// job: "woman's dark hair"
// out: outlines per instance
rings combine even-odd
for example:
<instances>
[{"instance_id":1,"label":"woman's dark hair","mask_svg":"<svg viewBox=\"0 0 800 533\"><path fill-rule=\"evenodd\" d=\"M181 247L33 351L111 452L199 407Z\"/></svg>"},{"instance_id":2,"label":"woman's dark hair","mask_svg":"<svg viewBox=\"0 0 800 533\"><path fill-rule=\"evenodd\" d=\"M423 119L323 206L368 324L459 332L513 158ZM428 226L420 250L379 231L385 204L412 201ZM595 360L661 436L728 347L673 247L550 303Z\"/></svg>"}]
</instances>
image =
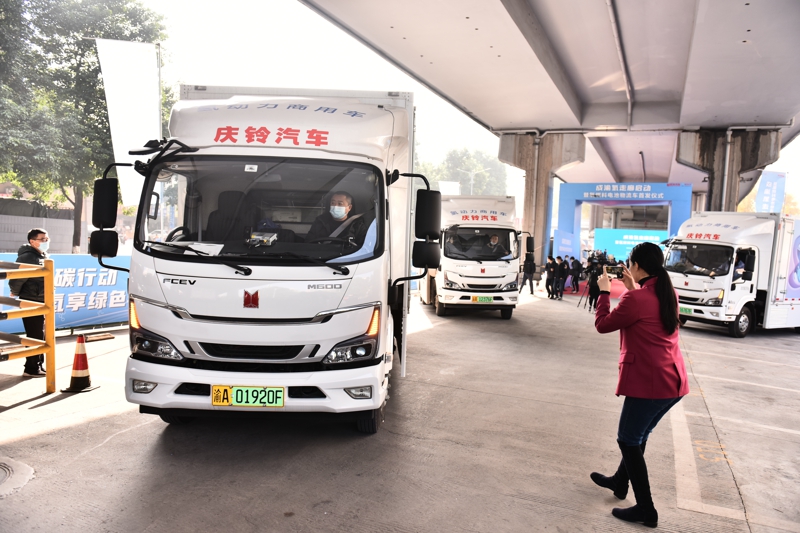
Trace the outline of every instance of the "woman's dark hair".
<instances>
[{"instance_id":1,"label":"woman's dark hair","mask_svg":"<svg viewBox=\"0 0 800 533\"><path fill-rule=\"evenodd\" d=\"M659 301L661 323L668 334L672 334L679 326L678 304L675 291L668 273L663 266L664 256L662 251L658 245L648 242L643 242L634 247L630 256L630 264L635 263L649 275L657 277L655 291Z\"/></svg>"}]
</instances>

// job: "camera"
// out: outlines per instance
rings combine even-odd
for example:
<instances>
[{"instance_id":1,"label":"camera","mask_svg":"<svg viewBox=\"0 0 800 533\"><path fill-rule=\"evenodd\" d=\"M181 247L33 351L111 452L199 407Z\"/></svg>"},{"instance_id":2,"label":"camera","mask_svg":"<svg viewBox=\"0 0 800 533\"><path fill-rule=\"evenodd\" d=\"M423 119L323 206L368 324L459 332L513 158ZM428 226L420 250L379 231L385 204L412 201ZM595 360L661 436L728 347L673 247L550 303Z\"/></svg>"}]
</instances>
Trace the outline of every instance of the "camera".
<instances>
[{"instance_id":1,"label":"camera","mask_svg":"<svg viewBox=\"0 0 800 533\"><path fill-rule=\"evenodd\" d=\"M616 279L622 279L624 270L622 266L606 266L605 268L607 273L609 277L616 277Z\"/></svg>"}]
</instances>

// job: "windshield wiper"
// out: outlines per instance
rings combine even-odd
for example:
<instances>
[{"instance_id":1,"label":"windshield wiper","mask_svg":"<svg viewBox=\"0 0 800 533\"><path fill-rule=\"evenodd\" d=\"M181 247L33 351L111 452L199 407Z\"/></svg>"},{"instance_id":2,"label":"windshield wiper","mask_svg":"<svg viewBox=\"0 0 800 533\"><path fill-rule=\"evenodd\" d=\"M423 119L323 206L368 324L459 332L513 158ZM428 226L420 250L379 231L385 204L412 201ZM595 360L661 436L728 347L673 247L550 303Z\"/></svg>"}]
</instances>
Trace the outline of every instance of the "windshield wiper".
<instances>
[{"instance_id":1,"label":"windshield wiper","mask_svg":"<svg viewBox=\"0 0 800 533\"><path fill-rule=\"evenodd\" d=\"M450 252L445 254L446 257L451 258L459 258L455 256L459 256L464 259L477 261L477 262L483 264L481 263L483 262L476 258L472 258L468 256L465 254L458 252Z\"/></svg>"},{"instance_id":2,"label":"windshield wiper","mask_svg":"<svg viewBox=\"0 0 800 533\"><path fill-rule=\"evenodd\" d=\"M291 252L281 252L279 253L275 253L265 254L259 257L291 257L322 266L328 267L338 272L342 275L347 275L351 272L347 267L329 264L322 260Z\"/></svg>"},{"instance_id":3,"label":"windshield wiper","mask_svg":"<svg viewBox=\"0 0 800 533\"><path fill-rule=\"evenodd\" d=\"M207 257L218 263L229 267L235 269L236 273L241 275L248 276L252 274L252 270L248 267L226 262L220 259L216 256L193 248L187 245L185 246L173 243L154 241L142 241L146 244L154 244L192 252L197 255Z\"/></svg>"}]
</instances>

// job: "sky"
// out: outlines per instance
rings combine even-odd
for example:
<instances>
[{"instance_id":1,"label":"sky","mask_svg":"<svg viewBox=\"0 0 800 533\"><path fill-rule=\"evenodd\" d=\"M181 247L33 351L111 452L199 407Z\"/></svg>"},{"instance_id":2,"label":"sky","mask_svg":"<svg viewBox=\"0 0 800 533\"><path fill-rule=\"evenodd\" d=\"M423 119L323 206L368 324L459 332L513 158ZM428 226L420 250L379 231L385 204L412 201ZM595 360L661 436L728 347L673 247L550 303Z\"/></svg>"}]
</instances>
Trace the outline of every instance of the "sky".
<instances>
[{"instance_id":1,"label":"sky","mask_svg":"<svg viewBox=\"0 0 800 533\"><path fill-rule=\"evenodd\" d=\"M171 86L181 84L395 91L412 91L417 109L416 120L417 154L420 160L439 164L450 150L466 147L497 155L498 138L356 40L295 0L232 0L222 3L205 0L140 0L145 6L164 16L168 39L161 43L165 65L162 70L162 79ZM800 141L785 147L778 161L766 169L789 173L786 190L800 199ZM524 191L523 170L508 166L508 194L521 197Z\"/></svg>"}]
</instances>

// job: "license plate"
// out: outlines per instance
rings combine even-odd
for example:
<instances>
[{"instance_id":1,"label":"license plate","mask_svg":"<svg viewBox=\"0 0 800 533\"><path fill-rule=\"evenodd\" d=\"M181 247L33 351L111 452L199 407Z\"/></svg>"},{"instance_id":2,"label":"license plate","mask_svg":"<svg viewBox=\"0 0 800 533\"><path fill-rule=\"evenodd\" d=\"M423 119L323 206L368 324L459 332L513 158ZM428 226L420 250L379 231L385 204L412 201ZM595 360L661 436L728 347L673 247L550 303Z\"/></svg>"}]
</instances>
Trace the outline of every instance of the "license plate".
<instances>
[{"instance_id":1,"label":"license plate","mask_svg":"<svg viewBox=\"0 0 800 533\"><path fill-rule=\"evenodd\" d=\"M493 302L494 298L490 296L472 296L472 302L485 303Z\"/></svg>"},{"instance_id":2,"label":"license plate","mask_svg":"<svg viewBox=\"0 0 800 533\"><path fill-rule=\"evenodd\" d=\"M283 387L247 387L216 385L212 385L212 406L256 407L279 408L284 407L284 400L285 392Z\"/></svg>"},{"instance_id":3,"label":"license plate","mask_svg":"<svg viewBox=\"0 0 800 533\"><path fill-rule=\"evenodd\" d=\"M693 310L690 308L683 307L679 307L679 313L682 314L686 314L690 315L693 314Z\"/></svg>"}]
</instances>

